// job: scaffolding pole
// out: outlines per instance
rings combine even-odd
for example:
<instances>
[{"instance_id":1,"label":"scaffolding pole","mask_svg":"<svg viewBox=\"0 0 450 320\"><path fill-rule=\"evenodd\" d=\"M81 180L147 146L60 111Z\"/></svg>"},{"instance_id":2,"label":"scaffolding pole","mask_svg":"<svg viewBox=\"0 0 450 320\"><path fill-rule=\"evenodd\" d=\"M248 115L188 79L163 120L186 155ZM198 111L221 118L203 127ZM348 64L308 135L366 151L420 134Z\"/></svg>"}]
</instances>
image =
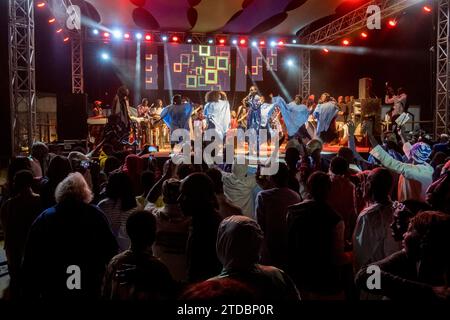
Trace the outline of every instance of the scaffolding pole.
<instances>
[{"instance_id":1,"label":"scaffolding pole","mask_svg":"<svg viewBox=\"0 0 450 320\"><path fill-rule=\"evenodd\" d=\"M449 4L450 0L438 0L437 7L437 40L436 47L437 45L436 56L436 96L435 119L435 129L434 131L436 139L441 133L449 133L450 129L449 120L450 120L449 113L449 105L450 101L449 96L450 87L449 74L450 70L449 65L449 14Z\"/></svg>"},{"instance_id":2,"label":"scaffolding pole","mask_svg":"<svg viewBox=\"0 0 450 320\"><path fill-rule=\"evenodd\" d=\"M31 149L34 139L34 134L36 126L36 96L35 69L34 4L34 0L9 0L9 20L8 24L9 48L9 77L11 136L12 150L13 156Z\"/></svg>"}]
</instances>

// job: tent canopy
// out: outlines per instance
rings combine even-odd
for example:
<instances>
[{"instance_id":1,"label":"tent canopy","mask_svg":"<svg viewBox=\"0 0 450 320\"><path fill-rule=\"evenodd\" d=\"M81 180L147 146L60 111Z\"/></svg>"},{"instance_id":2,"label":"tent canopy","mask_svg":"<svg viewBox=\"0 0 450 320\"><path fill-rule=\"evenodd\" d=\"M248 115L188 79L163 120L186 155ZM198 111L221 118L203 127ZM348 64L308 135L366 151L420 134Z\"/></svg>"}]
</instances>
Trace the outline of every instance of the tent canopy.
<instances>
[{"instance_id":1,"label":"tent canopy","mask_svg":"<svg viewBox=\"0 0 450 320\"><path fill-rule=\"evenodd\" d=\"M72 0L72 4L80 6L83 17L110 28L116 27L133 29L209 33L219 33L292 36L298 34L304 28L312 24L318 26L363 4L369 0Z\"/></svg>"}]
</instances>

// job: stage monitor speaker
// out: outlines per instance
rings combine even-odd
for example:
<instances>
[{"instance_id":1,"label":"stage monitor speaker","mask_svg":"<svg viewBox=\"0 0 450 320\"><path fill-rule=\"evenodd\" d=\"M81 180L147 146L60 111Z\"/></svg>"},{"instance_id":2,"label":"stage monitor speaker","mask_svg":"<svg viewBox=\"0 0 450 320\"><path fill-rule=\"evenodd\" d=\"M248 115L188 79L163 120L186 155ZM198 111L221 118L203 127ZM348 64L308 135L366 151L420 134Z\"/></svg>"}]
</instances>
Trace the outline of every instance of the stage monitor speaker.
<instances>
[{"instance_id":1,"label":"stage monitor speaker","mask_svg":"<svg viewBox=\"0 0 450 320\"><path fill-rule=\"evenodd\" d=\"M359 99L367 99L371 98L372 86L372 79L370 78L363 78L359 79Z\"/></svg>"},{"instance_id":2,"label":"stage monitor speaker","mask_svg":"<svg viewBox=\"0 0 450 320\"><path fill-rule=\"evenodd\" d=\"M57 132L59 141L68 140L83 140L87 139L88 132L87 117L87 94L66 94L64 95L59 95L57 101Z\"/></svg>"}]
</instances>

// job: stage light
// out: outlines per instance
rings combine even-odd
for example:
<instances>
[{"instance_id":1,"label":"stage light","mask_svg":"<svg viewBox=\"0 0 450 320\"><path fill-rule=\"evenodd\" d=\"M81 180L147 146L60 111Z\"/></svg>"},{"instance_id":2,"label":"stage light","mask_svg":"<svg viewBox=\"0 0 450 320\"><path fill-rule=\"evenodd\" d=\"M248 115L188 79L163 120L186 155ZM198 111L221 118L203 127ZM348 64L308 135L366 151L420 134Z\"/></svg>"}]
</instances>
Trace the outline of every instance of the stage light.
<instances>
[{"instance_id":1,"label":"stage light","mask_svg":"<svg viewBox=\"0 0 450 320\"><path fill-rule=\"evenodd\" d=\"M162 36L161 38L163 42L164 40L164 42L168 40L168 37L167 36Z\"/></svg>"},{"instance_id":2,"label":"stage light","mask_svg":"<svg viewBox=\"0 0 450 320\"><path fill-rule=\"evenodd\" d=\"M146 34L145 36L145 40L148 41L150 41L152 38L150 34Z\"/></svg>"},{"instance_id":3,"label":"stage light","mask_svg":"<svg viewBox=\"0 0 450 320\"><path fill-rule=\"evenodd\" d=\"M287 66L291 67L294 66L295 63L293 59L288 59L286 63L287 65Z\"/></svg>"},{"instance_id":4,"label":"stage light","mask_svg":"<svg viewBox=\"0 0 450 320\"><path fill-rule=\"evenodd\" d=\"M323 50L324 53L329 53L329 49L325 48Z\"/></svg>"},{"instance_id":5,"label":"stage light","mask_svg":"<svg viewBox=\"0 0 450 320\"><path fill-rule=\"evenodd\" d=\"M391 28L392 28L396 27L398 22L394 19L390 19L388 22L388 26Z\"/></svg>"},{"instance_id":6,"label":"stage light","mask_svg":"<svg viewBox=\"0 0 450 320\"><path fill-rule=\"evenodd\" d=\"M103 35L105 38L109 38L110 37L110 33L108 32L104 32Z\"/></svg>"},{"instance_id":7,"label":"stage light","mask_svg":"<svg viewBox=\"0 0 450 320\"><path fill-rule=\"evenodd\" d=\"M61 28L60 28L56 30L56 33L61 33L63 29Z\"/></svg>"},{"instance_id":8,"label":"stage light","mask_svg":"<svg viewBox=\"0 0 450 320\"><path fill-rule=\"evenodd\" d=\"M293 44L297 44L297 40L295 39L293 39L292 42Z\"/></svg>"},{"instance_id":9,"label":"stage light","mask_svg":"<svg viewBox=\"0 0 450 320\"><path fill-rule=\"evenodd\" d=\"M237 45L238 42L237 39L233 39L232 42L232 44Z\"/></svg>"},{"instance_id":10,"label":"stage light","mask_svg":"<svg viewBox=\"0 0 450 320\"><path fill-rule=\"evenodd\" d=\"M189 37L186 41L188 42L186 43L192 43L192 39L190 38Z\"/></svg>"},{"instance_id":11,"label":"stage light","mask_svg":"<svg viewBox=\"0 0 450 320\"><path fill-rule=\"evenodd\" d=\"M113 36L117 39L121 38L122 36L122 32L119 30L114 30L113 32Z\"/></svg>"},{"instance_id":12,"label":"stage light","mask_svg":"<svg viewBox=\"0 0 450 320\"><path fill-rule=\"evenodd\" d=\"M213 39L208 39L208 44L213 44L214 40L213 42Z\"/></svg>"},{"instance_id":13,"label":"stage light","mask_svg":"<svg viewBox=\"0 0 450 320\"><path fill-rule=\"evenodd\" d=\"M172 42L178 42L179 39L178 36L173 36L172 38Z\"/></svg>"},{"instance_id":14,"label":"stage light","mask_svg":"<svg viewBox=\"0 0 450 320\"><path fill-rule=\"evenodd\" d=\"M224 38L220 38L219 40L219 44L224 45L226 41Z\"/></svg>"},{"instance_id":15,"label":"stage light","mask_svg":"<svg viewBox=\"0 0 450 320\"><path fill-rule=\"evenodd\" d=\"M130 39L130 34L129 33L125 33L124 36L125 39Z\"/></svg>"},{"instance_id":16,"label":"stage light","mask_svg":"<svg viewBox=\"0 0 450 320\"><path fill-rule=\"evenodd\" d=\"M40 8L46 7L44 6L46 5L45 2L39 2L38 4L37 2L37 7Z\"/></svg>"},{"instance_id":17,"label":"stage light","mask_svg":"<svg viewBox=\"0 0 450 320\"><path fill-rule=\"evenodd\" d=\"M275 47L277 43L275 41L271 41L270 44L271 47Z\"/></svg>"},{"instance_id":18,"label":"stage light","mask_svg":"<svg viewBox=\"0 0 450 320\"><path fill-rule=\"evenodd\" d=\"M240 45L245 45L247 41L245 40L247 39L242 39L239 41Z\"/></svg>"},{"instance_id":19,"label":"stage light","mask_svg":"<svg viewBox=\"0 0 450 320\"><path fill-rule=\"evenodd\" d=\"M140 40L140 38L141 40L143 36L142 33L136 33L135 35L136 39Z\"/></svg>"},{"instance_id":20,"label":"stage light","mask_svg":"<svg viewBox=\"0 0 450 320\"><path fill-rule=\"evenodd\" d=\"M69 37L65 37L63 40L64 42L68 42L69 41Z\"/></svg>"},{"instance_id":21,"label":"stage light","mask_svg":"<svg viewBox=\"0 0 450 320\"><path fill-rule=\"evenodd\" d=\"M433 10L432 9L430 6L427 5L423 7L424 12L429 13Z\"/></svg>"},{"instance_id":22,"label":"stage light","mask_svg":"<svg viewBox=\"0 0 450 320\"><path fill-rule=\"evenodd\" d=\"M342 42L342 45L347 46L351 45L350 44L350 41L348 39L344 39Z\"/></svg>"},{"instance_id":23,"label":"stage light","mask_svg":"<svg viewBox=\"0 0 450 320\"><path fill-rule=\"evenodd\" d=\"M101 58L106 61L107 60L111 59L110 58L109 54L105 52L104 52L102 53L101 54Z\"/></svg>"},{"instance_id":24,"label":"stage light","mask_svg":"<svg viewBox=\"0 0 450 320\"><path fill-rule=\"evenodd\" d=\"M259 44L261 45L259 46L263 46L267 43L263 40L261 40Z\"/></svg>"},{"instance_id":25,"label":"stage light","mask_svg":"<svg viewBox=\"0 0 450 320\"><path fill-rule=\"evenodd\" d=\"M93 29L92 32L94 35L98 35L99 34L99 30L97 29Z\"/></svg>"},{"instance_id":26,"label":"stage light","mask_svg":"<svg viewBox=\"0 0 450 320\"><path fill-rule=\"evenodd\" d=\"M252 44L253 47L257 47L257 42L255 41L253 41Z\"/></svg>"},{"instance_id":27,"label":"stage light","mask_svg":"<svg viewBox=\"0 0 450 320\"><path fill-rule=\"evenodd\" d=\"M56 18L52 18L48 20L48 23L52 24L53 23L56 21Z\"/></svg>"},{"instance_id":28,"label":"stage light","mask_svg":"<svg viewBox=\"0 0 450 320\"><path fill-rule=\"evenodd\" d=\"M368 34L365 32L363 32L360 34L362 38L368 38Z\"/></svg>"},{"instance_id":29,"label":"stage light","mask_svg":"<svg viewBox=\"0 0 450 320\"><path fill-rule=\"evenodd\" d=\"M284 45L284 41L279 41L278 44L279 46L283 46Z\"/></svg>"}]
</instances>

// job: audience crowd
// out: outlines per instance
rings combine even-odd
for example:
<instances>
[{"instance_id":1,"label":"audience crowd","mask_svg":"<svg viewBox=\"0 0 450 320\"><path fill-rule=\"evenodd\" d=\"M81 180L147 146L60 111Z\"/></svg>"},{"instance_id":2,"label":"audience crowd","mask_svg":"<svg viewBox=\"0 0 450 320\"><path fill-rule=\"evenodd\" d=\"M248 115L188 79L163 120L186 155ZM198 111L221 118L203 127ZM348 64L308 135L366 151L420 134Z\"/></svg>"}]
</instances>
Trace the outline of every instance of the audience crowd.
<instances>
[{"instance_id":1,"label":"audience crowd","mask_svg":"<svg viewBox=\"0 0 450 320\"><path fill-rule=\"evenodd\" d=\"M409 137L400 129L396 138L383 136L381 142L374 137L369 123L363 128L372 146L369 159L364 159L354 148L354 125L348 123L349 145L341 148L335 158L324 158L321 139L301 140L288 144L285 161L280 161L277 173L269 177L262 176L259 169L245 164L234 164L229 168L217 166L179 164L143 153L137 155L128 151L117 151L108 144L87 154L75 150L66 156L50 154L46 144L36 143L29 157L12 158L8 171L8 181L1 198L1 221L11 284L6 295L9 299L49 299L164 300L173 299L211 301L226 299L295 301L300 300L416 299L449 300L448 282L450 273L450 148L448 136L442 135L435 143L424 137ZM369 287L372 265L379 266L381 286ZM77 269L81 270L80 286L75 291L67 278Z\"/></svg>"}]
</instances>

